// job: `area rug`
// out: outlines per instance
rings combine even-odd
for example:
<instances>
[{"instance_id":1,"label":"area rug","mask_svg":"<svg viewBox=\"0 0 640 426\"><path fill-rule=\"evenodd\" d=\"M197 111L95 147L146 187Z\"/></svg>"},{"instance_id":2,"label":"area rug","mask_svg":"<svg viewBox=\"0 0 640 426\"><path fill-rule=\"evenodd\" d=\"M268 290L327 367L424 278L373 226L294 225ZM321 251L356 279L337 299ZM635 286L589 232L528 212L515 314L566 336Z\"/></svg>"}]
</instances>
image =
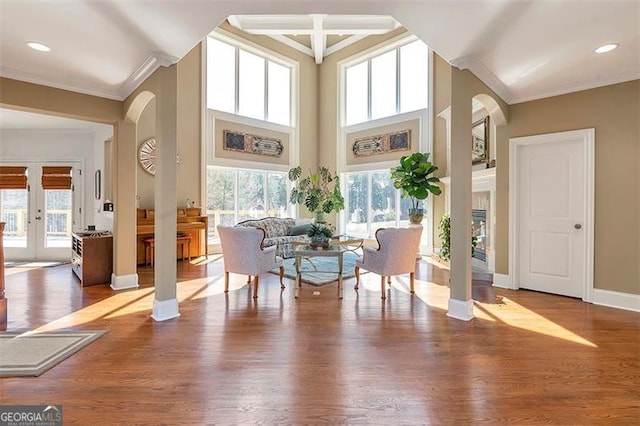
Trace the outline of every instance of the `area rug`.
<instances>
[{"instance_id":1,"label":"area rug","mask_svg":"<svg viewBox=\"0 0 640 426\"><path fill-rule=\"evenodd\" d=\"M301 278L303 282L317 286L322 286L337 281L338 277L338 267L337 258L333 257L314 257L310 258L303 258L301 265L301 269L302 273ZM343 280L355 276L355 262L358 257L356 253L347 251L343 256L343 272L342 274ZM295 258L289 258L282 261L285 268L284 276L295 280L297 276L295 266ZM278 268L269 272L279 274ZM323 271L335 271L333 272L321 272Z\"/></svg>"},{"instance_id":2,"label":"area rug","mask_svg":"<svg viewBox=\"0 0 640 426\"><path fill-rule=\"evenodd\" d=\"M0 333L0 377L38 376L75 353L107 332L106 330L92 331L79 330L81 331L63 331L39 333L35 334L23 333L19 334L13 333Z\"/></svg>"}]
</instances>

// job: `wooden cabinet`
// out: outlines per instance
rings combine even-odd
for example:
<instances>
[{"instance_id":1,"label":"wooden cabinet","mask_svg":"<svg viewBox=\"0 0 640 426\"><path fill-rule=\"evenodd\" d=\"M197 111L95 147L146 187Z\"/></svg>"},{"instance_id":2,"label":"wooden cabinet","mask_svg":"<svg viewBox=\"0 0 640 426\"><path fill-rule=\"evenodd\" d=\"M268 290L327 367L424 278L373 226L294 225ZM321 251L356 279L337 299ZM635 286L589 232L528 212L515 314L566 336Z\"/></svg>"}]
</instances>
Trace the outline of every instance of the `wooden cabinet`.
<instances>
[{"instance_id":1,"label":"wooden cabinet","mask_svg":"<svg viewBox=\"0 0 640 426\"><path fill-rule=\"evenodd\" d=\"M111 234L107 235L98 235L89 232L85 233L72 233L72 269L74 273L80 280L82 286L86 286L100 284L109 284L111 281L113 258L113 238Z\"/></svg>"}]
</instances>

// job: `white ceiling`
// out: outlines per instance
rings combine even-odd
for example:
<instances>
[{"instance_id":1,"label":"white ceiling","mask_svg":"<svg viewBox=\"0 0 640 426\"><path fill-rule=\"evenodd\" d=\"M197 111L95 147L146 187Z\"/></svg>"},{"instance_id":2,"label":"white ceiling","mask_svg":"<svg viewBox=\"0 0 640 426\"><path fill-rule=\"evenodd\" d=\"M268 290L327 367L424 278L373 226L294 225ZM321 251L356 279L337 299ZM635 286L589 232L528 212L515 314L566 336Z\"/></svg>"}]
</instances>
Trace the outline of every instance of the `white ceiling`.
<instances>
[{"instance_id":1,"label":"white ceiling","mask_svg":"<svg viewBox=\"0 0 640 426\"><path fill-rule=\"evenodd\" d=\"M151 72L159 66L167 66L181 58L229 15L303 14L354 15L376 15L391 16L418 36L447 61L461 68L469 68L508 103L513 103L640 78L640 1L596 0L432 0L418 1L332 0L319 1L293 0L278 2L263 0L132 0L126 1L104 0L0 0L0 75L6 77L122 100ZM53 51L44 53L31 50L24 43L30 40L45 42ZM618 42L621 47L609 53L597 55L592 50L607 42Z\"/></svg>"}]
</instances>

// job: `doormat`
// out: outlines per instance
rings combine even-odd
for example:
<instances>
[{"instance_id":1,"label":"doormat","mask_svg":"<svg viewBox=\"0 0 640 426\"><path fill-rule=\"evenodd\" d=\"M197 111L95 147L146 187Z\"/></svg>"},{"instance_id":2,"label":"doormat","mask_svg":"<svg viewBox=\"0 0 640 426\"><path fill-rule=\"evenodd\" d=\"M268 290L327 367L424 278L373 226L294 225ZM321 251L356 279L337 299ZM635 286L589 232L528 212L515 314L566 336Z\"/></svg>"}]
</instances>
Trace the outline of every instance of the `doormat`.
<instances>
[{"instance_id":1,"label":"doormat","mask_svg":"<svg viewBox=\"0 0 640 426\"><path fill-rule=\"evenodd\" d=\"M69 263L69 261L8 261L4 263L5 268L19 267L22 268L32 268L53 267L63 265Z\"/></svg>"},{"instance_id":2,"label":"doormat","mask_svg":"<svg viewBox=\"0 0 640 426\"><path fill-rule=\"evenodd\" d=\"M0 333L0 377L38 376L80 350L107 332L107 330L88 331L84 330L77 331L62 331L31 334L27 333Z\"/></svg>"},{"instance_id":3,"label":"doormat","mask_svg":"<svg viewBox=\"0 0 640 426\"><path fill-rule=\"evenodd\" d=\"M306 283L317 286L325 285L337 281L338 277L338 269L337 258L333 257L313 257L309 258L303 258L301 262L301 280ZM355 263L358 256L355 252L344 252L343 259L343 271L342 276L343 280L354 277L355 275ZM282 260L285 268L284 276L291 279L296 279L297 275L295 267L295 257ZM269 272L279 275L279 270L275 269ZM361 275L367 271L361 270Z\"/></svg>"}]
</instances>

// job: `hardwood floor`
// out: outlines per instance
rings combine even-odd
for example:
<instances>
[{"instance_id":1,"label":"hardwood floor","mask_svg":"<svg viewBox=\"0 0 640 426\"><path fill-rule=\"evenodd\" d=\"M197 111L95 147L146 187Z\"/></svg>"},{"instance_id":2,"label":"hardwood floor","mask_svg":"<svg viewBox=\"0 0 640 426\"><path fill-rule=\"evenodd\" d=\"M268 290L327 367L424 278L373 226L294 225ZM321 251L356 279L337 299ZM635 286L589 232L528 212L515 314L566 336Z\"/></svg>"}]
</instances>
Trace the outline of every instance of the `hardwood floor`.
<instances>
[{"instance_id":1,"label":"hardwood floor","mask_svg":"<svg viewBox=\"0 0 640 426\"><path fill-rule=\"evenodd\" d=\"M385 302L380 299L379 277L363 273L359 292L353 290L354 279L345 280L344 300L336 299L336 286L303 287L299 301L293 298L293 280L284 280L288 288L281 292L276 275L261 275L259 298L254 300L243 276L231 275L231 292L223 294L222 260L215 254L204 264L178 262L180 318L159 323L151 319L153 269L139 269L141 289L113 293L107 286L81 287L68 266L27 271L8 269L6 280L9 315L8 330L106 329L110 332L38 378L0 378L0 404L63 404L64 424L357 424L432 424L437 425L500 424L623 425L638 424L640 417L640 314L585 303L574 299L526 291L506 291L478 282L474 284L475 320L464 322L446 317L448 272L421 260L416 277L416 296L408 293L408 277L396 278Z\"/></svg>"}]
</instances>

